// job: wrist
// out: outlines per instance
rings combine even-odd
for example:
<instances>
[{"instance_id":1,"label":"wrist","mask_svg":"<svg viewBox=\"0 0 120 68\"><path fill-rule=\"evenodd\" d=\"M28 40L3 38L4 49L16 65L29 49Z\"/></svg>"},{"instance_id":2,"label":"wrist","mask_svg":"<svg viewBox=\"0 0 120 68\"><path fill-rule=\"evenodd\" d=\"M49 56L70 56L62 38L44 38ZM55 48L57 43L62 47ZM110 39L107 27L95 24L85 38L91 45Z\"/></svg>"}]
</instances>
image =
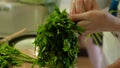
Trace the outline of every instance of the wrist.
<instances>
[{"instance_id":1,"label":"wrist","mask_svg":"<svg viewBox=\"0 0 120 68\"><path fill-rule=\"evenodd\" d=\"M115 32L116 32L120 31L120 19L119 18L114 16L110 14L107 14L108 19L107 23L108 21L107 29L108 27L108 31Z\"/></svg>"},{"instance_id":2,"label":"wrist","mask_svg":"<svg viewBox=\"0 0 120 68\"><path fill-rule=\"evenodd\" d=\"M113 24L114 31L118 32L119 30L120 32L120 19L116 17L114 21L115 21L114 26Z\"/></svg>"}]
</instances>

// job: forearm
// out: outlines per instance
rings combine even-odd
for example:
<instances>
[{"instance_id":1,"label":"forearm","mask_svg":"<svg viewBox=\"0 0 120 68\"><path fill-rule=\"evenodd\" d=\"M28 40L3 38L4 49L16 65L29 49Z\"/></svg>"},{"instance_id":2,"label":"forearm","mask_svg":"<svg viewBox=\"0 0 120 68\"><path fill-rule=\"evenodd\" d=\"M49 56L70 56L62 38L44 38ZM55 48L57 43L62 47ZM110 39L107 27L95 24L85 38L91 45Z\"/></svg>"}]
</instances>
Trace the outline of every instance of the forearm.
<instances>
[{"instance_id":1,"label":"forearm","mask_svg":"<svg viewBox=\"0 0 120 68\"><path fill-rule=\"evenodd\" d=\"M92 38L90 38L86 41L85 45L89 56L89 58L93 66L93 68L100 68L101 62L102 57L101 48L93 43Z\"/></svg>"},{"instance_id":2,"label":"forearm","mask_svg":"<svg viewBox=\"0 0 120 68\"><path fill-rule=\"evenodd\" d=\"M89 57L91 62L93 66L93 68L100 68L102 58L101 49L101 48L96 45L92 44L90 44L86 46L87 48Z\"/></svg>"}]
</instances>

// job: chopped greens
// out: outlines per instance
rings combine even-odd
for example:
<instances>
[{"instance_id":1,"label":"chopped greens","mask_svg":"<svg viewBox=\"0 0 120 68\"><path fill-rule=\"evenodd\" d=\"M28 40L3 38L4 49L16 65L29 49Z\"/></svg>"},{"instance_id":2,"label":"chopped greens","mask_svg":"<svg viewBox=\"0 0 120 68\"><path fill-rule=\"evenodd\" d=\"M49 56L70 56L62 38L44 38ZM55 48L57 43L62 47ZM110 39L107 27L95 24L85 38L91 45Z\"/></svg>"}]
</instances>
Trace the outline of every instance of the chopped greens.
<instances>
[{"instance_id":1,"label":"chopped greens","mask_svg":"<svg viewBox=\"0 0 120 68\"><path fill-rule=\"evenodd\" d=\"M47 19L43 25L39 26L38 30L37 31L37 36L34 42L35 46L38 47L39 51L38 52L38 62L40 67L57 68L74 68L74 64L76 64L76 61L79 47L78 44L78 34L81 34L85 29L81 27L76 25L73 21L70 20L67 16L66 10L65 10L61 12L60 11L58 8L55 8L55 11L53 12L52 13Z\"/></svg>"}]
</instances>

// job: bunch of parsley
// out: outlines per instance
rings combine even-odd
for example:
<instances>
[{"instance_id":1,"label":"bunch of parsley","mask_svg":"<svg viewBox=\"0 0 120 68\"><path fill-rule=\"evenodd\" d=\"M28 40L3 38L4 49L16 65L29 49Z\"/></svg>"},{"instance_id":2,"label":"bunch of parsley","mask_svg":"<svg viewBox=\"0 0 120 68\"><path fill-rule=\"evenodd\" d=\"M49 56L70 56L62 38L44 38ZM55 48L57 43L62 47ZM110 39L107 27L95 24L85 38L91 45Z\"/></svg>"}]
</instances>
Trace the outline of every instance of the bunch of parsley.
<instances>
[{"instance_id":1,"label":"bunch of parsley","mask_svg":"<svg viewBox=\"0 0 120 68\"><path fill-rule=\"evenodd\" d=\"M66 10L65 10L61 12L60 11L58 8L55 8L55 12L54 10L52 13L47 19L43 25L39 26L38 30L37 31L37 36L34 42L35 46L38 47L39 51L38 52L38 64L40 67L57 68L74 68L74 64L76 64L77 55L79 51L77 50L79 49L78 42L78 34L80 34L85 31L84 30L82 27L78 26L72 21L67 17L67 15Z\"/></svg>"}]
</instances>

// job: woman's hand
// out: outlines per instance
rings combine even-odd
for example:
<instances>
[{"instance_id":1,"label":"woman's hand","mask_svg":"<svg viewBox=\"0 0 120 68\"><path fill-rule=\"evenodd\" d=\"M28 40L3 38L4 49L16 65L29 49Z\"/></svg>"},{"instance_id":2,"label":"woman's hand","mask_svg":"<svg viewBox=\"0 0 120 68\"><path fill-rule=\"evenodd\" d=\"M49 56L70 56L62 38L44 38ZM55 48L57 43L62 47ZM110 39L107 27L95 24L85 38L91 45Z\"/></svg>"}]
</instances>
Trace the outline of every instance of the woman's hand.
<instances>
[{"instance_id":1,"label":"woman's hand","mask_svg":"<svg viewBox=\"0 0 120 68\"><path fill-rule=\"evenodd\" d=\"M98 10L93 10L86 12L77 14L73 14L70 16L69 17L73 20L74 20L78 21L78 25L82 26L86 28L86 32L89 33L99 32L108 31L120 31L120 19L118 19L118 18L113 16L107 12L102 11Z\"/></svg>"},{"instance_id":2,"label":"woman's hand","mask_svg":"<svg viewBox=\"0 0 120 68\"><path fill-rule=\"evenodd\" d=\"M69 18L70 17L73 15L78 14L92 10L94 10L98 9L98 4L97 6L96 0L72 0L71 4L71 8L70 12L69 16L70 14ZM79 41L80 43L78 44L83 45L87 45L87 44L84 39L85 39L85 36L79 36ZM72 18L71 18L71 19L75 20ZM90 39L90 41L91 41L91 40Z\"/></svg>"},{"instance_id":3,"label":"woman's hand","mask_svg":"<svg viewBox=\"0 0 120 68\"><path fill-rule=\"evenodd\" d=\"M88 11L93 10L99 9L98 8L98 4L97 6L96 0L72 0L71 6L70 15L73 14L77 14Z\"/></svg>"},{"instance_id":4,"label":"woman's hand","mask_svg":"<svg viewBox=\"0 0 120 68\"><path fill-rule=\"evenodd\" d=\"M76 19L76 15L80 15L81 13L86 12L92 10L97 10L98 8L98 6L96 0L72 0L71 4L71 8L69 16L72 20L77 21L75 20L79 21L79 19ZM82 15L83 15L83 14L82 13Z\"/></svg>"},{"instance_id":5,"label":"woman's hand","mask_svg":"<svg viewBox=\"0 0 120 68\"><path fill-rule=\"evenodd\" d=\"M112 64L107 67L108 68L120 68L120 58L118 59Z\"/></svg>"}]
</instances>

